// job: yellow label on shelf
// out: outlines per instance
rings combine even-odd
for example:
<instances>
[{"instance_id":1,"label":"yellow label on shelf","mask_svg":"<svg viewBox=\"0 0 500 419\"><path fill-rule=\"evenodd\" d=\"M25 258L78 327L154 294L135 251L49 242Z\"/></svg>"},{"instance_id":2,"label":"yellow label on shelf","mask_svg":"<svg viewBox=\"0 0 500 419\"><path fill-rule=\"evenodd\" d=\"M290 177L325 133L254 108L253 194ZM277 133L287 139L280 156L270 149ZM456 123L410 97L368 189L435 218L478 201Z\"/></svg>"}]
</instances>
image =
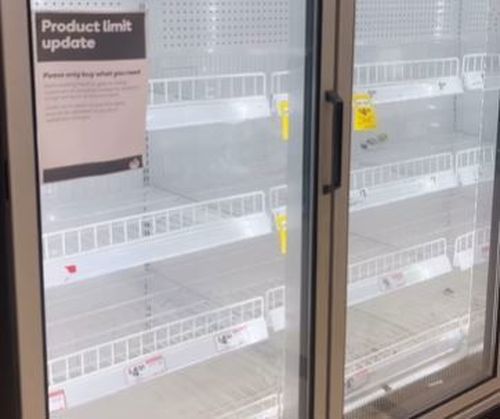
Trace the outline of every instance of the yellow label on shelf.
<instances>
[{"instance_id":1,"label":"yellow label on shelf","mask_svg":"<svg viewBox=\"0 0 500 419\"><path fill-rule=\"evenodd\" d=\"M278 113L281 119L281 136L283 141L288 141L290 137L290 125L289 104L289 100L281 100L277 103Z\"/></svg>"},{"instance_id":2,"label":"yellow label on shelf","mask_svg":"<svg viewBox=\"0 0 500 419\"><path fill-rule=\"evenodd\" d=\"M378 119L376 107L373 101L372 96L367 93L359 93L353 95L354 113L354 130L360 132L364 132L376 130L378 127Z\"/></svg>"},{"instance_id":3,"label":"yellow label on shelf","mask_svg":"<svg viewBox=\"0 0 500 419\"><path fill-rule=\"evenodd\" d=\"M277 214L275 218L277 230L278 230L280 245L281 254L286 255L288 250L288 239L287 218L287 214Z\"/></svg>"}]
</instances>

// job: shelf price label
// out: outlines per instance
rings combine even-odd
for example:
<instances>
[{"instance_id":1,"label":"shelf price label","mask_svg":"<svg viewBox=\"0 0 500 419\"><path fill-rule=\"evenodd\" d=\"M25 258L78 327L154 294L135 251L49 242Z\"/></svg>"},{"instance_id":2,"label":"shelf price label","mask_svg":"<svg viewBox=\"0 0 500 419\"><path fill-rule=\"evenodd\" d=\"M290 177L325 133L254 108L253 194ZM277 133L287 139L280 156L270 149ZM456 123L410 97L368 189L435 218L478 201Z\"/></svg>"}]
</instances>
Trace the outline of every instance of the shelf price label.
<instances>
[{"instance_id":1,"label":"shelf price label","mask_svg":"<svg viewBox=\"0 0 500 419\"><path fill-rule=\"evenodd\" d=\"M289 102L288 98L283 100L279 100L277 104L278 114L281 120L281 137L283 141L289 141L290 137L290 123Z\"/></svg>"},{"instance_id":2,"label":"shelf price label","mask_svg":"<svg viewBox=\"0 0 500 419\"><path fill-rule=\"evenodd\" d=\"M353 95L354 119L354 130L360 132L367 132L376 130L378 127L378 117L376 107L374 103L371 95L367 93L358 93Z\"/></svg>"},{"instance_id":3,"label":"shelf price label","mask_svg":"<svg viewBox=\"0 0 500 419\"><path fill-rule=\"evenodd\" d=\"M243 326L230 330L221 333L215 336L215 341L216 347L218 352L222 352L241 347L246 345L251 342L251 338L247 326L243 325Z\"/></svg>"},{"instance_id":4,"label":"shelf price label","mask_svg":"<svg viewBox=\"0 0 500 419\"><path fill-rule=\"evenodd\" d=\"M126 374L127 378L130 383L136 383L144 381L149 378L157 376L162 374L166 370L166 366L164 358L162 355L157 355L138 363L129 366L126 370Z\"/></svg>"},{"instance_id":5,"label":"shelf price label","mask_svg":"<svg viewBox=\"0 0 500 419\"><path fill-rule=\"evenodd\" d=\"M281 214L277 213L275 217L275 221L279 236L280 246L280 250L283 255L287 255L288 249L288 232L287 223L288 219L286 214L281 213Z\"/></svg>"},{"instance_id":6,"label":"shelf price label","mask_svg":"<svg viewBox=\"0 0 500 419\"><path fill-rule=\"evenodd\" d=\"M56 412L64 410L67 408L67 404L65 392L64 390L57 390L59 391L54 391L49 393L49 411L52 412Z\"/></svg>"}]
</instances>

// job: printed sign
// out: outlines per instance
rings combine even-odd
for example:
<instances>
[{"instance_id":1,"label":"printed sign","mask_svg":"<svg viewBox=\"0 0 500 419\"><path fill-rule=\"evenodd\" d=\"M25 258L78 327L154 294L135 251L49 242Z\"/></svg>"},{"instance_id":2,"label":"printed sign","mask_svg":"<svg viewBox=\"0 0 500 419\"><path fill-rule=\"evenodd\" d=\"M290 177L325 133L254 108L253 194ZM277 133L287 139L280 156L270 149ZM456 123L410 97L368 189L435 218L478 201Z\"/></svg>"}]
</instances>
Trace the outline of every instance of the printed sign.
<instances>
[{"instance_id":1,"label":"printed sign","mask_svg":"<svg viewBox=\"0 0 500 419\"><path fill-rule=\"evenodd\" d=\"M354 117L354 130L358 132L367 132L376 130L378 127L378 119L377 110L371 95L367 93L358 93L353 95Z\"/></svg>"},{"instance_id":2,"label":"printed sign","mask_svg":"<svg viewBox=\"0 0 500 419\"><path fill-rule=\"evenodd\" d=\"M163 356L158 355L143 361L135 364L128 367L126 371L126 375L129 382L134 383L141 382L149 378L157 376L163 373L166 369L166 365Z\"/></svg>"},{"instance_id":3,"label":"printed sign","mask_svg":"<svg viewBox=\"0 0 500 419\"><path fill-rule=\"evenodd\" d=\"M57 13L41 12L35 14L36 49L35 79L39 150L43 182L50 182L142 168L145 150L145 138L148 83L145 34L145 13Z\"/></svg>"}]
</instances>

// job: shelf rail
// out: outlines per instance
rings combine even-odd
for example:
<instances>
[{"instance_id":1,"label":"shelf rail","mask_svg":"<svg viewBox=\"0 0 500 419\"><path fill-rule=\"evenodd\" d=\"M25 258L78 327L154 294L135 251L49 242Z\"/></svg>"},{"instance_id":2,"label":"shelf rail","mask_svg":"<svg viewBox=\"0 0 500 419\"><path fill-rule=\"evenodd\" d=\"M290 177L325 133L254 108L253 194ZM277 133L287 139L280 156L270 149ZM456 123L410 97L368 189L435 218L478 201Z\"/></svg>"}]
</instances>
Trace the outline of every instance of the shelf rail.
<instances>
[{"instance_id":1,"label":"shelf rail","mask_svg":"<svg viewBox=\"0 0 500 419\"><path fill-rule=\"evenodd\" d=\"M141 357L179 345L189 343L253 320L263 318L264 314L264 300L261 296L218 309L182 319L141 332L61 357L48 361L48 381L51 386L128 363Z\"/></svg>"},{"instance_id":2,"label":"shelf rail","mask_svg":"<svg viewBox=\"0 0 500 419\"><path fill-rule=\"evenodd\" d=\"M243 73L239 74L234 74L203 76L154 79L149 80L149 107L160 107L168 105L178 105L183 103L202 102L217 100L234 99L250 97L259 97L267 95L267 86L266 75L263 73Z\"/></svg>"},{"instance_id":3,"label":"shelf rail","mask_svg":"<svg viewBox=\"0 0 500 419\"><path fill-rule=\"evenodd\" d=\"M386 274L397 272L403 269L428 260L441 257L446 257L447 253L447 244L446 239L439 239L424 244L408 248L403 250L377 257L358 263L354 264L349 267L349 284L355 284L361 282L366 279L377 277Z\"/></svg>"},{"instance_id":4,"label":"shelf rail","mask_svg":"<svg viewBox=\"0 0 500 419\"><path fill-rule=\"evenodd\" d=\"M366 87L371 86L376 87L393 84L454 77L459 78L460 66L460 60L456 57L450 58L426 60L380 62L356 65L354 71L354 83L356 87Z\"/></svg>"},{"instance_id":5,"label":"shelf rail","mask_svg":"<svg viewBox=\"0 0 500 419\"><path fill-rule=\"evenodd\" d=\"M211 200L132 216L114 219L104 222L85 225L78 228L69 229L43 235L43 254L45 260L68 257L95 251L110 247L148 240L167 235L184 233L214 223L265 213L265 196L263 192L254 192L220 199Z\"/></svg>"}]
</instances>

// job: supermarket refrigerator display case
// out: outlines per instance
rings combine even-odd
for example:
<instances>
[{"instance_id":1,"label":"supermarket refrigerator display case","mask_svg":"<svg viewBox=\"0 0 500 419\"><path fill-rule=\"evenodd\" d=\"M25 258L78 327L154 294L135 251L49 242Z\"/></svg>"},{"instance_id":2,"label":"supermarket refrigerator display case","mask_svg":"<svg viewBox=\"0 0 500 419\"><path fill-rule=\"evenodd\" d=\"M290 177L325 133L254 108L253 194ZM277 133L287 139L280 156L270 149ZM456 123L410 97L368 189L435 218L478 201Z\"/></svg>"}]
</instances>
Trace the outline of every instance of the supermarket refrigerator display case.
<instances>
[{"instance_id":1,"label":"supermarket refrigerator display case","mask_svg":"<svg viewBox=\"0 0 500 419\"><path fill-rule=\"evenodd\" d=\"M310 321L312 284L311 275L314 163L313 89L315 4L298 1L247 2L242 0L174 1L125 0L84 2L35 0L30 3L36 111L40 217L45 319L47 406L50 418L171 417L188 418L303 417L309 408ZM84 47L83 36L95 42Z\"/></svg>"},{"instance_id":2,"label":"supermarket refrigerator display case","mask_svg":"<svg viewBox=\"0 0 500 419\"><path fill-rule=\"evenodd\" d=\"M435 406L496 377L498 290L497 268L498 218L498 181L497 177L499 102L499 43L498 18L500 3L496 1L359 1L356 5L353 77L353 112L350 142L349 242L344 412L347 418L413 417L426 413L434 417L446 417L445 410L431 411Z\"/></svg>"},{"instance_id":3,"label":"supermarket refrigerator display case","mask_svg":"<svg viewBox=\"0 0 500 419\"><path fill-rule=\"evenodd\" d=\"M500 223L500 186L497 168L500 109L500 0L253 0L31 0L26 3L1 0L2 60L2 121L7 155L5 204L11 220L9 271L1 292L9 290L16 345L16 381L11 390L23 418L242 418L255 419L334 418L470 418L495 404L500 390L498 359L498 230Z\"/></svg>"}]
</instances>

